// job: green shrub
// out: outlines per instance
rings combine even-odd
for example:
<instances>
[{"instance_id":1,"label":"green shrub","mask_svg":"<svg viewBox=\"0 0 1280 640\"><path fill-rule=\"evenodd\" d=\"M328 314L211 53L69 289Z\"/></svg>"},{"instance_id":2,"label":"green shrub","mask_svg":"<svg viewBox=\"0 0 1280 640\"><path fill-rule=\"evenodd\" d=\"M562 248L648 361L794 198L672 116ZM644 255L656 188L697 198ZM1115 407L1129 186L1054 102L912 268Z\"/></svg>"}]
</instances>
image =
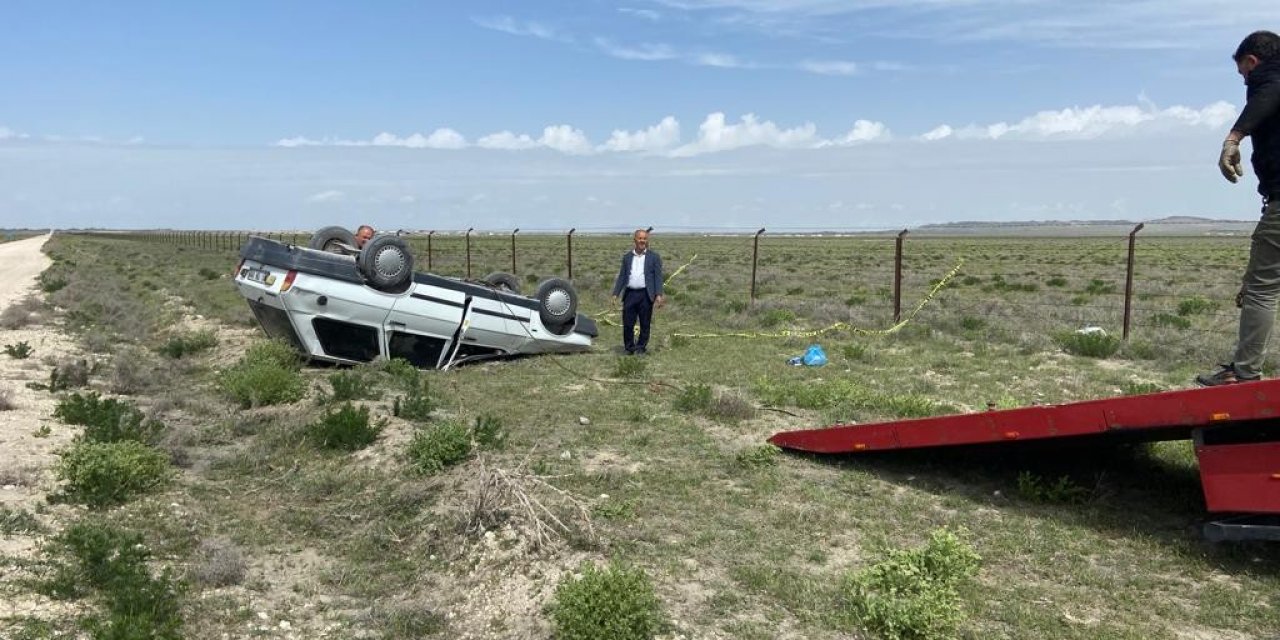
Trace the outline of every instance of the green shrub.
<instances>
[{"instance_id":1,"label":"green shrub","mask_svg":"<svg viewBox=\"0 0 1280 640\"><path fill-rule=\"evenodd\" d=\"M756 408L750 401L733 391L714 391L708 405L703 409L703 413L708 417L726 422L735 423L739 421L754 418L756 413Z\"/></svg>"},{"instance_id":2,"label":"green shrub","mask_svg":"<svg viewBox=\"0 0 1280 640\"><path fill-rule=\"evenodd\" d=\"M35 534L44 532L45 528L31 512L21 509L12 509L7 506L0 505L0 535Z\"/></svg>"},{"instance_id":3,"label":"green shrub","mask_svg":"<svg viewBox=\"0 0 1280 640\"><path fill-rule=\"evenodd\" d=\"M684 412L704 412L712 403L712 391L710 386L702 384L694 384L681 389L675 400L675 409Z\"/></svg>"},{"instance_id":4,"label":"green shrub","mask_svg":"<svg viewBox=\"0 0 1280 640\"><path fill-rule=\"evenodd\" d=\"M32 355L33 350L27 341L20 341L15 344L4 345L4 350L6 354L15 359L27 359Z\"/></svg>"},{"instance_id":5,"label":"green shrub","mask_svg":"<svg viewBox=\"0 0 1280 640\"><path fill-rule=\"evenodd\" d=\"M68 285L68 280L60 276L51 274L52 269L41 273L38 279L41 291L47 294L51 294L59 291Z\"/></svg>"},{"instance_id":6,"label":"green shrub","mask_svg":"<svg viewBox=\"0 0 1280 640\"><path fill-rule=\"evenodd\" d=\"M1122 342L1119 337L1102 332L1078 333L1080 332L1068 331L1055 334L1054 339L1063 350L1071 354L1095 358L1107 358L1115 354Z\"/></svg>"},{"instance_id":7,"label":"green shrub","mask_svg":"<svg viewBox=\"0 0 1280 640\"><path fill-rule=\"evenodd\" d=\"M1064 475L1052 482L1029 471L1022 471L1017 478L1017 485L1018 493L1023 497L1031 501L1047 503L1063 503L1074 504L1086 502L1091 494L1089 490L1076 484L1070 477Z\"/></svg>"},{"instance_id":8,"label":"green shrub","mask_svg":"<svg viewBox=\"0 0 1280 640\"><path fill-rule=\"evenodd\" d=\"M972 331L981 329L987 326L986 320L980 317L966 315L961 317L959 324L962 329Z\"/></svg>"},{"instance_id":9,"label":"green shrub","mask_svg":"<svg viewBox=\"0 0 1280 640\"><path fill-rule=\"evenodd\" d=\"M222 275L221 273L208 267L201 267L198 272L198 275L205 280L212 280L219 279Z\"/></svg>"},{"instance_id":10,"label":"green shrub","mask_svg":"<svg viewBox=\"0 0 1280 640\"><path fill-rule=\"evenodd\" d=\"M85 426L84 431L80 437L84 441L104 443L108 442L135 441L153 445L165 427L162 422L145 418L142 412L128 402L115 399L101 399L95 391L83 395L75 393L60 399L53 416L68 424Z\"/></svg>"},{"instance_id":11,"label":"green shrub","mask_svg":"<svg viewBox=\"0 0 1280 640\"><path fill-rule=\"evenodd\" d=\"M368 407L357 407L347 402L336 411L328 412L316 422L309 426L308 433L319 447L352 451L363 448L375 441L382 428L381 424L371 424Z\"/></svg>"},{"instance_id":12,"label":"green shrub","mask_svg":"<svg viewBox=\"0 0 1280 640\"><path fill-rule=\"evenodd\" d=\"M1154 315L1151 322L1154 326L1186 329L1191 327L1191 320L1183 315L1175 315L1161 312Z\"/></svg>"},{"instance_id":13,"label":"green shrub","mask_svg":"<svg viewBox=\"0 0 1280 640\"><path fill-rule=\"evenodd\" d=\"M638 377L643 374L646 368L647 362L645 358L626 355L617 357L613 376L621 378L631 378Z\"/></svg>"},{"instance_id":14,"label":"green shrub","mask_svg":"<svg viewBox=\"0 0 1280 640\"><path fill-rule=\"evenodd\" d=\"M796 314L792 311L788 309L775 308L767 310L759 315L759 322L763 327L770 328L792 323L796 320Z\"/></svg>"},{"instance_id":15,"label":"green shrub","mask_svg":"<svg viewBox=\"0 0 1280 640\"><path fill-rule=\"evenodd\" d=\"M171 475L166 455L157 450L137 441L103 442L82 441L74 444L68 449L60 453L61 458L56 468L57 477L64 483L61 498L99 508L123 503L137 494L148 492L164 485Z\"/></svg>"},{"instance_id":16,"label":"green shrub","mask_svg":"<svg viewBox=\"0 0 1280 640\"><path fill-rule=\"evenodd\" d=\"M500 448L505 442L506 436L503 421L495 416L487 414L476 417L472 431L474 441L480 446L488 448Z\"/></svg>"},{"instance_id":17,"label":"green shrub","mask_svg":"<svg viewBox=\"0 0 1280 640\"><path fill-rule=\"evenodd\" d=\"M422 372L405 359L395 358L377 363L374 368L390 377L396 386L403 391L410 391L421 386Z\"/></svg>"},{"instance_id":18,"label":"green shrub","mask_svg":"<svg viewBox=\"0 0 1280 640\"><path fill-rule=\"evenodd\" d=\"M849 343L841 347L841 352L844 357L850 360L857 361L863 361L867 360L870 354L868 347L865 343Z\"/></svg>"},{"instance_id":19,"label":"green shrub","mask_svg":"<svg viewBox=\"0 0 1280 640\"><path fill-rule=\"evenodd\" d=\"M855 294L846 298L844 302L846 306L850 306L851 307L864 305L867 301L867 296L860 294Z\"/></svg>"},{"instance_id":20,"label":"green shrub","mask_svg":"<svg viewBox=\"0 0 1280 640\"><path fill-rule=\"evenodd\" d=\"M447 467L465 460L471 453L471 434L466 427L458 423L450 421L420 429L414 434L407 448L407 455L411 463L419 472L427 474L435 473Z\"/></svg>"},{"instance_id":21,"label":"green shrub","mask_svg":"<svg viewBox=\"0 0 1280 640\"><path fill-rule=\"evenodd\" d=\"M933 532L927 545L921 548L907 550L890 549L885 560L845 578L841 590L842 602L836 617L845 625L860 627L888 640L940 640L954 637L954 629L964 618L957 588L977 572L982 558L955 533L942 529Z\"/></svg>"},{"instance_id":22,"label":"green shrub","mask_svg":"<svg viewBox=\"0 0 1280 640\"><path fill-rule=\"evenodd\" d=\"M140 534L95 521L81 521L71 525L48 543L45 550L53 570L39 587L41 591L55 598L71 599L94 593L101 599L105 609L103 613L89 615L79 623L93 638L101 640L178 640L183 638L180 597L184 588L167 569L154 576L148 566L151 555Z\"/></svg>"},{"instance_id":23,"label":"green shrub","mask_svg":"<svg viewBox=\"0 0 1280 640\"><path fill-rule=\"evenodd\" d=\"M1216 309L1217 305L1215 302L1199 296L1195 296L1190 298L1180 301L1177 308L1177 314L1180 316L1185 316L1202 314Z\"/></svg>"},{"instance_id":24,"label":"green shrub","mask_svg":"<svg viewBox=\"0 0 1280 640\"><path fill-rule=\"evenodd\" d=\"M329 376L329 382L332 389L332 401L339 402L366 399L377 399L382 394L377 390L375 382L361 370L335 372Z\"/></svg>"},{"instance_id":25,"label":"green shrub","mask_svg":"<svg viewBox=\"0 0 1280 640\"><path fill-rule=\"evenodd\" d=\"M86 359L65 359L58 362L50 372L49 382L47 388L51 392L63 391L67 389L85 387L88 383L91 369Z\"/></svg>"},{"instance_id":26,"label":"green shrub","mask_svg":"<svg viewBox=\"0 0 1280 640\"><path fill-rule=\"evenodd\" d=\"M579 570L579 575L565 578L557 587L549 608L555 637L559 640L649 640L658 633L663 622L660 602L647 575L640 568L629 568L614 562L603 569L586 562Z\"/></svg>"},{"instance_id":27,"label":"green shrub","mask_svg":"<svg viewBox=\"0 0 1280 640\"><path fill-rule=\"evenodd\" d=\"M194 332L174 334L157 349L161 354L175 359L202 352L214 348L219 344L216 334L209 330L202 330Z\"/></svg>"},{"instance_id":28,"label":"green shrub","mask_svg":"<svg viewBox=\"0 0 1280 640\"><path fill-rule=\"evenodd\" d=\"M739 450L735 456L735 462L740 466L751 469L769 467L776 465L779 457L780 449L772 444L764 444Z\"/></svg>"},{"instance_id":29,"label":"green shrub","mask_svg":"<svg viewBox=\"0 0 1280 640\"><path fill-rule=\"evenodd\" d=\"M1050 278L1045 282L1046 286L1055 287L1065 287L1068 281L1063 277L1059 276L1055 276Z\"/></svg>"},{"instance_id":30,"label":"green shrub","mask_svg":"<svg viewBox=\"0 0 1280 640\"><path fill-rule=\"evenodd\" d=\"M1095 295L1113 294L1117 292L1117 288L1115 284L1099 279L1091 279L1084 291L1084 293Z\"/></svg>"},{"instance_id":31,"label":"green shrub","mask_svg":"<svg viewBox=\"0 0 1280 640\"><path fill-rule=\"evenodd\" d=\"M218 387L243 408L289 403L299 400L305 395L306 385L300 371L301 360L292 348L281 342L271 341L259 343L251 347L237 363L219 374L217 380Z\"/></svg>"},{"instance_id":32,"label":"green shrub","mask_svg":"<svg viewBox=\"0 0 1280 640\"><path fill-rule=\"evenodd\" d=\"M393 402L393 415L409 420L422 421L427 420L436 407L436 403L430 393L428 380L415 377L413 383L407 390L405 395L396 397Z\"/></svg>"},{"instance_id":33,"label":"green shrub","mask_svg":"<svg viewBox=\"0 0 1280 640\"><path fill-rule=\"evenodd\" d=\"M1162 386L1156 383L1127 381L1122 386L1122 394L1127 396L1136 395L1141 395L1160 392L1164 390Z\"/></svg>"}]
</instances>

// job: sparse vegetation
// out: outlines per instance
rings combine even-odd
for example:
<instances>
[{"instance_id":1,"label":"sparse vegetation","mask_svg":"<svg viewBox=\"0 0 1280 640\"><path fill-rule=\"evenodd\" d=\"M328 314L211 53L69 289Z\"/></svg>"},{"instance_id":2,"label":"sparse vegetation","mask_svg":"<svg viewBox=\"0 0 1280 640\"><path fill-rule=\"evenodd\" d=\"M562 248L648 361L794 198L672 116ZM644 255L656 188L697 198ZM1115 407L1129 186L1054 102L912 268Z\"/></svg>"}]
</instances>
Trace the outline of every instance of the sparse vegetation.
<instances>
[{"instance_id":1,"label":"sparse vegetation","mask_svg":"<svg viewBox=\"0 0 1280 640\"><path fill-rule=\"evenodd\" d=\"M1116 353L1122 344L1118 336L1102 332L1060 332L1055 335L1055 340L1064 351L1071 354L1093 358L1108 358Z\"/></svg>"},{"instance_id":2,"label":"sparse vegetation","mask_svg":"<svg viewBox=\"0 0 1280 640\"><path fill-rule=\"evenodd\" d=\"M423 427L417 430L408 445L407 454L409 461L419 473L432 474L465 460L471 453L471 434L465 426L455 421L447 421Z\"/></svg>"},{"instance_id":3,"label":"sparse vegetation","mask_svg":"<svg viewBox=\"0 0 1280 640\"><path fill-rule=\"evenodd\" d=\"M890 640L941 640L953 637L956 627L965 617L958 590L977 572L982 559L957 533L938 529L932 533L926 546L914 549L889 549L886 559L846 578L842 586L843 607L838 614L849 626L865 628L880 637Z\"/></svg>"},{"instance_id":4,"label":"sparse vegetation","mask_svg":"<svg viewBox=\"0 0 1280 640\"><path fill-rule=\"evenodd\" d=\"M580 567L576 575L565 578L557 587L550 609L556 639L564 640L597 640L604 638L619 640L650 640L659 632L663 621L661 607L649 578L641 569L614 563L602 568L588 563Z\"/></svg>"},{"instance_id":5,"label":"sparse vegetation","mask_svg":"<svg viewBox=\"0 0 1280 640\"><path fill-rule=\"evenodd\" d=\"M87 614L77 623L94 637L106 640L150 639L159 640L180 640L183 636L180 597L184 588L167 569L154 574L148 565L153 556L141 535L98 520L84 520L72 524L52 539L44 550L52 572L39 589L57 599L73 600L92 595L101 605L102 611Z\"/></svg>"},{"instance_id":6,"label":"sparse vegetation","mask_svg":"<svg viewBox=\"0 0 1280 640\"><path fill-rule=\"evenodd\" d=\"M123 503L137 495L152 491L164 485L171 476L168 460L162 453L138 441L127 440L112 442L83 441L74 444L68 449L60 453L61 458L56 468L56 475L63 484L60 498L73 502L83 503L91 507L100 508Z\"/></svg>"},{"instance_id":7,"label":"sparse vegetation","mask_svg":"<svg viewBox=\"0 0 1280 640\"><path fill-rule=\"evenodd\" d=\"M154 444L164 429L163 423L145 417L143 413L127 401L101 398L95 391L84 394L74 393L62 398L54 410L54 416L66 423L85 427L80 440L103 443L129 441Z\"/></svg>"},{"instance_id":8,"label":"sparse vegetation","mask_svg":"<svg viewBox=\"0 0 1280 640\"><path fill-rule=\"evenodd\" d=\"M1023 471L1017 478L1017 485L1018 493L1023 497L1031 501L1047 503L1081 503L1087 501L1091 495L1091 491L1079 485L1068 476L1061 476L1051 481L1030 471Z\"/></svg>"},{"instance_id":9,"label":"sparse vegetation","mask_svg":"<svg viewBox=\"0 0 1280 640\"><path fill-rule=\"evenodd\" d=\"M357 407L347 402L335 411L328 411L316 422L309 427L309 434L319 447L352 451L363 448L375 441L382 428L381 424L371 422L368 407Z\"/></svg>"},{"instance_id":10,"label":"sparse vegetation","mask_svg":"<svg viewBox=\"0 0 1280 640\"><path fill-rule=\"evenodd\" d=\"M14 359L26 359L30 357L34 351L26 341L20 341L13 344L8 344L4 346L4 350L7 355Z\"/></svg>"},{"instance_id":11,"label":"sparse vegetation","mask_svg":"<svg viewBox=\"0 0 1280 640\"><path fill-rule=\"evenodd\" d=\"M303 398L307 385L299 372L300 358L289 346L279 342L268 341L254 344L236 364L220 373L218 379L219 387L243 408L290 403Z\"/></svg>"},{"instance_id":12,"label":"sparse vegetation","mask_svg":"<svg viewBox=\"0 0 1280 640\"><path fill-rule=\"evenodd\" d=\"M614 385L616 332L603 326L596 353L462 366L447 373L421 372L399 360L346 369L306 366L297 376L318 401L246 410L200 362L158 356L181 312L240 327L253 326L246 306L222 278L206 279L200 269L225 273L235 248L58 234L48 245L58 258L52 273L70 282L58 296L60 318L96 353L120 355L124 343L152 354L139 368L165 384L143 389L130 402L169 424L160 434L167 459L191 461L180 481L150 489L155 495L92 511L104 524L141 533L153 579L168 569L190 581L194 596L181 607L184 637L260 635L423 637L538 635L524 599L480 598L532 580L555 586L555 572L609 556L626 558L667 596L680 598L678 619L660 637L890 637L873 625L926 629L930 620L955 620L946 637L1164 637L1179 629L1205 637L1266 636L1280 621L1266 595L1280 591L1280 578L1252 569L1280 561L1273 548L1199 544L1195 537L1204 509L1190 444L1177 442L1101 455L1066 452L1049 460L897 455L843 458L780 455L761 440L775 430L982 410L990 399L1002 408L1182 387L1234 343L1232 298L1247 238L1140 239L1132 335L1107 362L1065 356L1053 336L1087 326L1119 327L1123 281L1114 239L907 238L903 314L962 256L974 286L950 285L899 331L876 333L892 323L891 238L771 238L761 256L756 303L748 305L739 238L662 236L660 248L673 266L698 253L716 257L678 275L670 301L679 307L656 324L654 340L680 356L649 359L643 376ZM854 578L881 559L877 548L904 546L941 522L964 523L985 559L981 581L956 581L955 598L898 601L862 582L879 605L853 605ZM394 412L375 445L355 456L338 456L316 447L308 428L349 401L330 402L333 374L362 373L386 401L350 400L369 409L370 422ZM575 237L575 274L584 312L609 308L607 292L616 271L614 237ZM238 584L260 604L282 596L327 604L319 614L295 606L288 633L257 617L226 585ZM521 276L563 270L563 237L521 236ZM814 339L771 335L837 325L820 339L835 357L821 370L784 365ZM0 623L0 636L53 637L92 633L69 620ZM433 271L462 274L462 238L436 234ZM1087 505L1056 501L1061 477L1088 488ZM108 617L105 596L79 577L82 606ZM69 508L37 505L30 515L54 529ZM768 407L748 424L715 407L727 398L733 408ZM92 388L116 390L115 361L90 377ZM532 595L553 629L554 594L546 587ZM6 594L25 591L16 563L0 580ZM1194 297L1217 304L1179 315L1180 303ZM475 239L475 261L492 271L484 238ZM1024 494L1014 480L1026 469L1040 489ZM751 334L752 338L674 338L673 334ZM440 427L455 434L423 447L426 434ZM32 340L48 367L55 348ZM687 400L694 410L678 410L682 390L698 387ZM1161 312L1190 323L1154 325ZM36 470L20 486L44 486ZM46 369L9 360L12 370Z\"/></svg>"},{"instance_id":13,"label":"sparse vegetation","mask_svg":"<svg viewBox=\"0 0 1280 640\"><path fill-rule=\"evenodd\" d=\"M192 332L179 332L170 336L157 350L166 357L177 359L207 351L217 346L218 342L216 335L210 330L200 330Z\"/></svg>"}]
</instances>

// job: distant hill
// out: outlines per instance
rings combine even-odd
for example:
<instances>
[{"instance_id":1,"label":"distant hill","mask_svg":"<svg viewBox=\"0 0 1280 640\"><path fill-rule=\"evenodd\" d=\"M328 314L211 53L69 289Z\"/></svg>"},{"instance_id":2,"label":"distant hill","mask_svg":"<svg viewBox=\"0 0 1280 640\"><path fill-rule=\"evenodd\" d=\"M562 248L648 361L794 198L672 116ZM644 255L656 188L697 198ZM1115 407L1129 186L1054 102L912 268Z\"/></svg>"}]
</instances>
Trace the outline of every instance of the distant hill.
<instances>
[{"instance_id":1,"label":"distant hill","mask_svg":"<svg viewBox=\"0 0 1280 640\"><path fill-rule=\"evenodd\" d=\"M1090 236L1128 234L1138 225L1137 221L1112 219L1106 220L990 221L963 221L924 225L911 229L911 233L946 235L1085 235ZM1257 221L1247 220L1217 219L1194 216L1169 216L1162 218L1143 221L1142 235L1246 235L1252 232Z\"/></svg>"}]
</instances>

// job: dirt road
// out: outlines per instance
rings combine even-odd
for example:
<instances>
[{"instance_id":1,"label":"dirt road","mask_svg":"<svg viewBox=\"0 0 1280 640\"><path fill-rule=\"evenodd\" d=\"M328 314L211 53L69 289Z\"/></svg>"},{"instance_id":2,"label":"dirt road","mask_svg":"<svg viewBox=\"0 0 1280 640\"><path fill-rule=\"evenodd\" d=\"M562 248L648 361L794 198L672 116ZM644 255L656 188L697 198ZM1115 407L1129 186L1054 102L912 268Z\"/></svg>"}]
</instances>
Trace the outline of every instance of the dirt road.
<instances>
[{"instance_id":1,"label":"dirt road","mask_svg":"<svg viewBox=\"0 0 1280 640\"><path fill-rule=\"evenodd\" d=\"M34 284L38 275L51 264L51 260L40 250L50 236L44 235L32 238L0 244L0 312L10 304L24 297Z\"/></svg>"},{"instance_id":2,"label":"dirt road","mask_svg":"<svg viewBox=\"0 0 1280 640\"><path fill-rule=\"evenodd\" d=\"M33 350L29 357L19 359L0 351L0 509L33 513L42 506L48 493L57 488L51 467L57 459L56 450L74 438L74 430L51 417L56 401L48 391L32 388L27 384L48 382L50 371L59 360L77 354L76 342L52 324L52 314L46 311L32 316L15 329L0 328L0 347L25 344ZM40 251L49 236L39 237L0 244L0 315L12 305L20 304L29 294L39 294L36 277L52 262ZM17 615L56 616L63 607L25 595L0 599L0 618ZM38 537L29 533L0 536L0 552L7 556L33 557ZM46 525L51 524L49 513L37 517Z\"/></svg>"}]
</instances>

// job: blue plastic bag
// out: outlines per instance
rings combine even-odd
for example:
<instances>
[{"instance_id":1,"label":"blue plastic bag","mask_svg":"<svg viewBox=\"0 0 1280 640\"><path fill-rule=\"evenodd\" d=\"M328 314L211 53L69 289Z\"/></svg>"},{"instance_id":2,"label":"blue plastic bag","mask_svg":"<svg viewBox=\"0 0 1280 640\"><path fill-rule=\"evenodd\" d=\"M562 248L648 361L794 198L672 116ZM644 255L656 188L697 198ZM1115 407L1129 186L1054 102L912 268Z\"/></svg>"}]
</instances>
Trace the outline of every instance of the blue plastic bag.
<instances>
[{"instance_id":1,"label":"blue plastic bag","mask_svg":"<svg viewBox=\"0 0 1280 640\"><path fill-rule=\"evenodd\" d=\"M818 344L810 345L802 357L803 364L807 366L822 366L826 364L828 360L826 354Z\"/></svg>"}]
</instances>

